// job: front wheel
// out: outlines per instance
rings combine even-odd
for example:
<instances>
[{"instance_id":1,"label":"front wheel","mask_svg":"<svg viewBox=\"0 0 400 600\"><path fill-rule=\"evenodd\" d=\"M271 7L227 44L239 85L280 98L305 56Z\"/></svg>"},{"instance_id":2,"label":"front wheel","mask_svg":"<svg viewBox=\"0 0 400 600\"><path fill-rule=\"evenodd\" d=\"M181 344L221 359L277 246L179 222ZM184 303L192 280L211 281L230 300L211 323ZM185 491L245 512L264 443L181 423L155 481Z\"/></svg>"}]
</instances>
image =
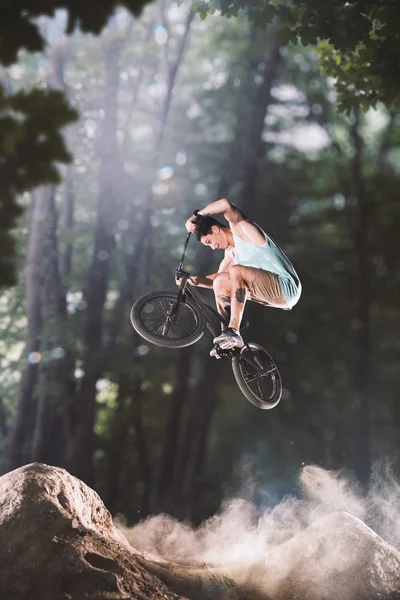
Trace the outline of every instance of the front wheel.
<instances>
[{"instance_id":1,"label":"front wheel","mask_svg":"<svg viewBox=\"0 0 400 600\"><path fill-rule=\"evenodd\" d=\"M252 404L261 409L271 409L275 407L281 399L282 391L282 384L280 374L275 363L266 350L259 345L254 343L249 343L244 346L239 353L235 354L232 358L232 366L234 375L237 383L241 391L244 395Z\"/></svg>"},{"instance_id":2,"label":"front wheel","mask_svg":"<svg viewBox=\"0 0 400 600\"><path fill-rule=\"evenodd\" d=\"M170 292L156 292L147 294L137 299L132 308L130 315L132 325L139 335L149 342L161 347L182 348L191 345L200 339L204 332L205 326L205 319L203 314L195 304L186 297L182 297L178 303L178 295Z\"/></svg>"}]
</instances>

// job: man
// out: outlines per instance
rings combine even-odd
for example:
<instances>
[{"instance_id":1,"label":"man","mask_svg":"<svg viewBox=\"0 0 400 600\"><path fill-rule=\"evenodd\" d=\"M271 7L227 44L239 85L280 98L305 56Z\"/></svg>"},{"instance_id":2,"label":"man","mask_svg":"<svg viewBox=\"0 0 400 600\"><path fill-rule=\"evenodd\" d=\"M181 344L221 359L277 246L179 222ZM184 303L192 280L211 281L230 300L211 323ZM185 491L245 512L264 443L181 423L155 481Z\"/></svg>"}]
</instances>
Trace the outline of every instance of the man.
<instances>
[{"instance_id":1,"label":"man","mask_svg":"<svg viewBox=\"0 0 400 600\"><path fill-rule=\"evenodd\" d=\"M301 284L293 266L282 251L260 227L245 217L237 207L226 199L221 199L196 212L186 223L186 229L191 232L195 232L199 241L214 250L224 250L225 254L217 272L206 276L191 276L188 282L192 285L214 289L218 312L225 317L229 316L229 326L218 336L214 340L214 346L209 355L218 358L218 345L224 349L243 346L244 342L239 332L246 300L254 301L269 306L289 310L298 302L301 294ZM223 214L229 225L223 225L211 215Z\"/></svg>"}]
</instances>

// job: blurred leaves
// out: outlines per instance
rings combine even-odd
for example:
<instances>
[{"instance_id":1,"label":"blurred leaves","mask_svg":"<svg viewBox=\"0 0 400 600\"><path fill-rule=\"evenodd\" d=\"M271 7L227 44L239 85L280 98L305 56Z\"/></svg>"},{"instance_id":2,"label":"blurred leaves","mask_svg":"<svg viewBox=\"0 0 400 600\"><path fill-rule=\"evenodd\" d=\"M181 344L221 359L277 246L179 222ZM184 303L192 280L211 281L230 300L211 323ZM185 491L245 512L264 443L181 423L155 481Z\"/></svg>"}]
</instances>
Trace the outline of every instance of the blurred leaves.
<instances>
[{"instance_id":1,"label":"blurred leaves","mask_svg":"<svg viewBox=\"0 0 400 600\"><path fill-rule=\"evenodd\" d=\"M140 14L144 6L153 0L123 0L122 2L114 0L103 0L99 2L95 0L88 0L81 2L74 0L42 0L38 3L33 3L26 0L13 0L12 3L3 3L0 7L0 38L2 42L0 46L0 62L8 66L16 61L19 50L24 49L30 52L37 52L44 49L45 41L41 32L37 19L42 16L53 17L56 10L63 9L68 12L67 34L71 34L78 26L82 31L99 34L118 6L123 6L136 16Z\"/></svg>"},{"instance_id":2,"label":"blurred leaves","mask_svg":"<svg viewBox=\"0 0 400 600\"><path fill-rule=\"evenodd\" d=\"M14 281L13 257L14 253L14 244L9 231L15 224L15 219L21 212L16 200L17 195L45 183L58 183L60 179L55 162L69 162L71 158L65 147L61 129L78 118L77 112L69 107L62 92L42 89L35 89L29 92L19 92L11 96L5 95L4 90L0 87L0 285L11 285Z\"/></svg>"},{"instance_id":3,"label":"blurred leaves","mask_svg":"<svg viewBox=\"0 0 400 600\"><path fill-rule=\"evenodd\" d=\"M301 41L303 45L316 45L317 52L321 55L320 65L322 74L336 79L339 93L338 98L338 105L341 111L349 114L355 107L360 106L365 110L376 105L380 101L393 109L400 109L400 30L398 26L400 19L400 3L381 0L366 3L362 0L339 1L330 2L287 0L260 0L250 3L245 0L221 0L218 4L213 1L199 3L198 11L214 13L217 5L223 16L232 17L243 11L254 24L263 28L274 19L279 19L282 31L282 38L285 43Z\"/></svg>"}]
</instances>

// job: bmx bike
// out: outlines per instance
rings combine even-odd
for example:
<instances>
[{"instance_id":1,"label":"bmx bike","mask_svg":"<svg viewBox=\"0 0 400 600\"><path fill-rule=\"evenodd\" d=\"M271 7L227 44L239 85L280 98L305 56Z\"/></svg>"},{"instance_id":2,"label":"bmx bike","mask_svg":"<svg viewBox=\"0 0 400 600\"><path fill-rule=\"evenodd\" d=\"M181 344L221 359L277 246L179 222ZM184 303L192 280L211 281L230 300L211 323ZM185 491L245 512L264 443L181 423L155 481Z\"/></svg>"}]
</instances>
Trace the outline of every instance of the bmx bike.
<instances>
[{"instance_id":1,"label":"bmx bike","mask_svg":"<svg viewBox=\"0 0 400 600\"><path fill-rule=\"evenodd\" d=\"M181 261L176 272L176 279L180 281L178 292L157 292L145 294L137 299L131 308L130 317L132 325L139 335L149 342L157 346L172 348L182 348L195 343L201 338L206 328L216 337L219 333L213 325L211 315L217 318L223 325L228 326L227 320L212 306L207 302L196 288L188 283L190 274L182 268L191 233L187 233ZM235 379L242 393L252 404L261 409L272 409L279 403L282 393L282 384L280 374L274 360L262 346L252 342L246 342L242 348L224 349L217 347L218 357L230 359Z\"/></svg>"}]
</instances>

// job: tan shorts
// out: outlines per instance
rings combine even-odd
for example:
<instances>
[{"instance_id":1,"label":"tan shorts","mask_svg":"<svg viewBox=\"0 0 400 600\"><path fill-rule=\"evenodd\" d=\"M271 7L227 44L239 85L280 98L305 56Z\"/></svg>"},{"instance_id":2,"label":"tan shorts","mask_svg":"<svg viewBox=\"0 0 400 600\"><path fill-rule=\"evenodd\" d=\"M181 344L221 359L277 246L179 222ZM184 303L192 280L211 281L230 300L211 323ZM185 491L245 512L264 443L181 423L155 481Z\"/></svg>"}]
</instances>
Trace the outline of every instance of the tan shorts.
<instances>
[{"instance_id":1,"label":"tan shorts","mask_svg":"<svg viewBox=\"0 0 400 600\"><path fill-rule=\"evenodd\" d=\"M265 305L274 306L285 306L287 302L283 295L278 276L271 272L256 268L248 267L252 273L252 279L249 286L249 293L248 300L254 301Z\"/></svg>"}]
</instances>

